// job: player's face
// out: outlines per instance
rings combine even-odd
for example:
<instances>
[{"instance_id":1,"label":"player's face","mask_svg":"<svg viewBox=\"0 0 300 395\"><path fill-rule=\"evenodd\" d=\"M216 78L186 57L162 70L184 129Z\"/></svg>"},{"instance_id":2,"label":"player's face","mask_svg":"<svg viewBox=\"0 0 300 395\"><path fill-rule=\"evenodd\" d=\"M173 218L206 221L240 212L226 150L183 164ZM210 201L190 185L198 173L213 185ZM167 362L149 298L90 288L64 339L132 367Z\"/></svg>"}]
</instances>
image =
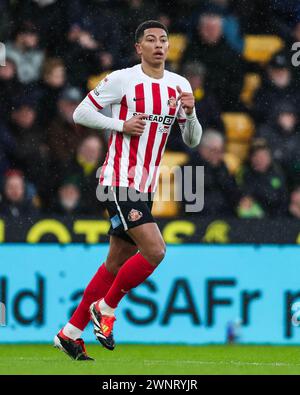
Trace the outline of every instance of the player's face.
<instances>
[{"instance_id":1,"label":"player's face","mask_svg":"<svg viewBox=\"0 0 300 395\"><path fill-rule=\"evenodd\" d=\"M163 29L159 28L149 28L144 31L144 35L140 42L136 44L137 53L141 56L143 60L150 64L157 65L163 64L165 61L167 56L169 45L168 37L166 33Z\"/></svg>"}]
</instances>

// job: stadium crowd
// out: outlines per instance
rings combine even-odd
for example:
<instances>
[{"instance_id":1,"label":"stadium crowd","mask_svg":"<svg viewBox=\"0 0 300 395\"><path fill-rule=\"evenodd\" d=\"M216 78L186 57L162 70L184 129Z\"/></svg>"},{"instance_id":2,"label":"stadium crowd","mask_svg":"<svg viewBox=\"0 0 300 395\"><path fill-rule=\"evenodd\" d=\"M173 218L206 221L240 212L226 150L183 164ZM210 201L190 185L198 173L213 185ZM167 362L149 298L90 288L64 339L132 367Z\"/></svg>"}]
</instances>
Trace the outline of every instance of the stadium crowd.
<instances>
[{"instance_id":1,"label":"stadium crowd","mask_svg":"<svg viewBox=\"0 0 300 395\"><path fill-rule=\"evenodd\" d=\"M188 40L176 69L190 80L196 100L196 110L204 131L200 147L190 151L183 143L177 126L173 128L167 147L168 151L184 152L189 156L188 164L205 165L205 207L200 215L235 216L242 218L257 218L281 216L300 218L300 79L299 68L292 65L292 44L300 40L300 2L296 0L184 0L156 1L150 0L0 0L0 41L6 45L6 66L0 66L0 171L1 191L0 214L16 217L38 213L52 213L64 215L99 215L100 206L95 195L97 183L96 170L103 162L106 151L107 133L75 126L72 117L73 111L83 98L105 74L116 69L134 65L139 61L134 50L134 32L138 24L146 19L158 19L166 25L171 33L183 34ZM247 158L232 173L225 159L227 137L222 116L224 112L242 112L250 115L255 125L255 134L252 138ZM278 35L286 45L264 65L247 61L243 55L246 34ZM261 81L251 103L246 104L241 98L245 76L249 71L259 74ZM174 64L168 63L166 68L174 70Z\"/></svg>"}]
</instances>

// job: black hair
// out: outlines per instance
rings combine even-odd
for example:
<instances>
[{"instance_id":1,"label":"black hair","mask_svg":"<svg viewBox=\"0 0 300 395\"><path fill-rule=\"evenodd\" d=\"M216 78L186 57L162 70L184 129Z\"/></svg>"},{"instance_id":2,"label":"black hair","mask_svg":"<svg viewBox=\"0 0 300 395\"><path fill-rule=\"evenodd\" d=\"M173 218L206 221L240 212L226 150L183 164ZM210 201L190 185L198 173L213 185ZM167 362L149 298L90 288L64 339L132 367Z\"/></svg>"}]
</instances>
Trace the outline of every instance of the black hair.
<instances>
[{"instance_id":1,"label":"black hair","mask_svg":"<svg viewBox=\"0 0 300 395\"><path fill-rule=\"evenodd\" d=\"M166 33L168 36L169 34L167 27L162 23L158 21L154 20L149 20L140 24L136 30L135 35L135 42L139 42L140 38L143 37L144 33L145 30L151 28L159 28L163 29Z\"/></svg>"}]
</instances>

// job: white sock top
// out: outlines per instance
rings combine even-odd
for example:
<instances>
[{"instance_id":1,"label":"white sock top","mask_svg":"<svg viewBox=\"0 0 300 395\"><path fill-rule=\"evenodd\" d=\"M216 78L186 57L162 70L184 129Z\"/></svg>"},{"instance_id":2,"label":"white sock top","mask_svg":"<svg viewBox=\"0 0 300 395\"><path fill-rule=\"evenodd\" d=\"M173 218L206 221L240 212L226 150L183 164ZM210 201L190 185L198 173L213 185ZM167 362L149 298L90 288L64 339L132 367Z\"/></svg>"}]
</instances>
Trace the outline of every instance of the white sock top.
<instances>
[{"instance_id":1,"label":"white sock top","mask_svg":"<svg viewBox=\"0 0 300 395\"><path fill-rule=\"evenodd\" d=\"M63 329L63 334L68 337L74 340L80 338L83 331L79 329L70 323L67 323Z\"/></svg>"},{"instance_id":2,"label":"white sock top","mask_svg":"<svg viewBox=\"0 0 300 395\"><path fill-rule=\"evenodd\" d=\"M115 309L110 307L104 300L104 298L99 301L98 306L100 310L101 314L109 316L114 316L114 313Z\"/></svg>"}]
</instances>

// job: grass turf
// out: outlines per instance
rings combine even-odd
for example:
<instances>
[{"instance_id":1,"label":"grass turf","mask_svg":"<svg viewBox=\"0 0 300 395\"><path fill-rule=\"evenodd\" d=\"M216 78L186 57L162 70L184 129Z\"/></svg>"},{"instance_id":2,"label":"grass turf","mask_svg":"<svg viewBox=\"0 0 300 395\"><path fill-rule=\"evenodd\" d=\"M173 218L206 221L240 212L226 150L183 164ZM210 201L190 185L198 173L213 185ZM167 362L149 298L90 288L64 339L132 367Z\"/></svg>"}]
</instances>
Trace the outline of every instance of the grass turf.
<instances>
[{"instance_id":1,"label":"grass turf","mask_svg":"<svg viewBox=\"0 0 300 395\"><path fill-rule=\"evenodd\" d=\"M239 374L300 374L300 347L286 346L215 346L133 345L120 345L112 352L104 349L99 345L87 345L88 354L95 358L96 362L82 362L72 361L62 352L49 345L0 345L0 374L23 374L27 375L34 374L73 374L77 375L86 374L100 375L133 374Z\"/></svg>"}]
</instances>

